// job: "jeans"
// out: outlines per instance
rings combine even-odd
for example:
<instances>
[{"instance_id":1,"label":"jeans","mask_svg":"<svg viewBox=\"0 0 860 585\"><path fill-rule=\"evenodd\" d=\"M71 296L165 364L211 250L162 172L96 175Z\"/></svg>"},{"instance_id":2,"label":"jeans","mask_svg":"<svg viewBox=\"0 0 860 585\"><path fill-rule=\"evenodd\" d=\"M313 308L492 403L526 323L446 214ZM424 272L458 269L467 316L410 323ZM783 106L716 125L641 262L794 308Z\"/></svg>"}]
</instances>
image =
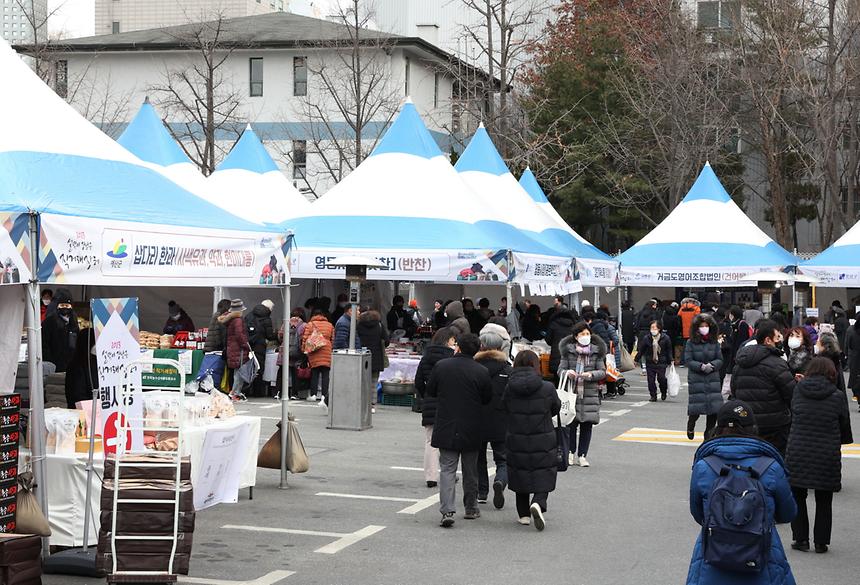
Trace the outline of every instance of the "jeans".
<instances>
[{"instance_id":1,"label":"jeans","mask_svg":"<svg viewBox=\"0 0 860 585\"><path fill-rule=\"evenodd\" d=\"M532 503L537 503L540 507L542 512L546 513L548 494L547 492L533 494L530 501L530 494L517 492L516 495L516 505L518 516L521 518L530 516L529 508Z\"/></svg>"},{"instance_id":2,"label":"jeans","mask_svg":"<svg viewBox=\"0 0 860 585\"><path fill-rule=\"evenodd\" d=\"M496 469L494 481L500 481L505 489L507 486L507 470L505 444L504 441L496 441L489 443L493 451L493 459L495 463ZM487 449L488 443L484 443L478 453L477 469L478 477L478 495L486 497L489 493L490 486L487 462Z\"/></svg>"},{"instance_id":3,"label":"jeans","mask_svg":"<svg viewBox=\"0 0 860 585\"><path fill-rule=\"evenodd\" d=\"M435 482L439 480L439 461L440 457L439 450L431 446L433 431L433 425L424 426L425 434L424 459L423 460L425 481L433 481Z\"/></svg>"},{"instance_id":4,"label":"jeans","mask_svg":"<svg viewBox=\"0 0 860 585\"><path fill-rule=\"evenodd\" d=\"M310 390L311 394L315 394L318 390L321 394L328 402L329 381L330 367L322 366L312 368L311 373L311 381Z\"/></svg>"},{"instance_id":5,"label":"jeans","mask_svg":"<svg viewBox=\"0 0 860 585\"><path fill-rule=\"evenodd\" d=\"M662 364L648 364L646 367L648 387L651 398L657 398L657 388L659 382L659 387L661 396L665 396L667 393L667 383L666 372L667 366Z\"/></svg>"},{"instance_id":6,"label":"jeans","mask_svg":"<svg viewBox=\"0 0 860 585\"><path fill-rule=\"evenodd\" d=\"M381 372L372 372L372 377L371 382L372 386L371 399L371 405L374 406L377 404L377 389L379 382L379 376Z\"/></svg>"},{"instance_id":7,"label":"jeans","mask_svg":"<svg viewBox=\"0 0 860 585\"><path fill-rule=\"evenodd\" d=\"M236 395L241 393L245 385L242 379L238 374L238 368L230 370L231 378L231 390L230 395Z\"/></svg>"},{"instance_id":8,"label":"jeans","mask_svg":"<svg viewBox=\"0 0 860 585\"><path fill-rule=\"evenodd\" d=\"M570 441L570 451L575 455L584 457L587 456L591 440L594 423L580 423L575 421L569 425ZM577 427L581 425L581 431L579 434L579 444L577 449Z\"/></svg>"},{"instance_id":9,"label":"jeans","mask_svg":"<svg viewBox=\"0 0 860 585\"><path fill-rule=\"evenodd\" d=\"M820 545L829 545L832 527L832 507L833 491L815 490L815 506L814 537L814 543ZM808 493L808 489L792 487L792 492L796 501L798 510L797 516L791 523L793 540L797 542L804 542L809 541L809 520L806 501Z\"/></svg>"},{"instance_id":10,"label":"jeans","mask_svg":"<svg viewBox=\"0 0 860 585\"><path fill-rule=\"evenodd\" d=\"M478 451L460 451L440 449L440 462L441 470L439 484L440 512L444 514L454 513L456 509L456 474L459 461L461 462L464 494L463 499L464 507L467 512L478 509L477 498L478 485L477 474L477 465Z\"/></svg>"}]
</instances>

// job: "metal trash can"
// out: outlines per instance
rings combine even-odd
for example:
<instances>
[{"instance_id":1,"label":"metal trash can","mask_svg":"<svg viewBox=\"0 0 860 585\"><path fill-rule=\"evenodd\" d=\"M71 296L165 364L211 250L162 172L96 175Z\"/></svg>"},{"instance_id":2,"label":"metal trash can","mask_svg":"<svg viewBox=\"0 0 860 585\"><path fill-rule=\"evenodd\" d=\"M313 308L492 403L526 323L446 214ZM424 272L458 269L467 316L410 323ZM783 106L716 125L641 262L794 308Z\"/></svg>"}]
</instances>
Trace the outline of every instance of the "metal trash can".
<instances>
[{"instance_id":1,"label":"metal trash can","mask_svg":"<svg viewBox=\"0 0 860 585\"><path fill-rule=\"evenodd\" d=\"M344 430L365 430L372 427L371 401L374 390L372 386L371 352L365 348L361 350L335 350L332 355L328 407L328 424L326 428Z\"/></svg>"}]
</instances>

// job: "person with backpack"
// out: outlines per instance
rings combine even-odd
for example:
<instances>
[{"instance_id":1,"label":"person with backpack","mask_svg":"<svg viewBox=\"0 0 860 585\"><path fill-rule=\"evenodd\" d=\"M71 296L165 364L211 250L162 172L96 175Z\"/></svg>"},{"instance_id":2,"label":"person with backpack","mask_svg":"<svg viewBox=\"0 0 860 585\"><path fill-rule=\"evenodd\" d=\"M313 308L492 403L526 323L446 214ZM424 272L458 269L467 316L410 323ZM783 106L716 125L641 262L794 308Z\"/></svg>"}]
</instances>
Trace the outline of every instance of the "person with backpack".
<instances>
[{"instance_id":1,"label":"person with backpack","mask_svg":"<svg viewBox=\"0 0 860 585\"><path fill-rule=\"evenodd\" d=\"M276 341L277 337L274 328L271 316L274 305L273 301L266 299L245 316L245 323L248 333L248 341L255 355L260 366L259 373L251 385L250 392L251 397L263 397L266 393L264 378L267 345L269 341Z\"/></svg>"},{"instance_id":2,"label":"person with backpack","mask_svg":"<svg viewBox=\"0 0 860 585\"><path fill-rule=\"evenodd\" d=\"M795 388L791 405L792 422L788 443L786 462L793 494L798 507L798 515L792 523L793 549L804 552L810 551L809 532L810 528L806 502L809 489L815 491L814 549L816 553L826 553L830 542L832 523L832 501L834 492L841 491L841 445L853 443L848 405L845 395L835 384L837 377L842 375L828 357L815 357L808 365L804 377Z\"/></svg>"},{"instance_id":3,"label":"person with backpack","mask_svg":"<svg viewBox=\"0 0 860 585\"><path fill-rule=\"evenodd\" d=\"M717 417L717 425L712 438L701 445L695 455L690 484L690 513L702 529L695 544L686 581L686 585L796 585L775 524L791 522L796 517L797 509L780 453L768 442L758 439L755 415L746 403L733 399L722 406Z\"/></svg>"},{"instance_id":4,"label":"person with backpack","mask_svg":"<svg viewBox=\"0 0 860 585\"><path fill-rule=\"evenodd\" d=\"M695 425L701 415L706 416L704 439L708 439L715 426L718 413L723 402L720 379L720 370L722 366L722 351L718 341L719 329L713 317L707 314L701 314L696 316L691 325L690 336L685 348L684 360L688 368L688 413L687 436L690 441L695 438Z\"/></svg>"},{"instance_id":5,"label":"person with backpack","mask_svg":"<svg viewBox=\"0 0 860 585\"><path fill-rule=\"evenodd\" d=\"M334 328L326 316L326 311L320 308L314 310L310 320L307 324L301 337L302 350L307 356L308 362L311 368L311 377L310 390L314 400L319 400L320 406L325 408L328 401L329 379L332 362L332 350L334 339Z\"/></svg>"}]
</instances>

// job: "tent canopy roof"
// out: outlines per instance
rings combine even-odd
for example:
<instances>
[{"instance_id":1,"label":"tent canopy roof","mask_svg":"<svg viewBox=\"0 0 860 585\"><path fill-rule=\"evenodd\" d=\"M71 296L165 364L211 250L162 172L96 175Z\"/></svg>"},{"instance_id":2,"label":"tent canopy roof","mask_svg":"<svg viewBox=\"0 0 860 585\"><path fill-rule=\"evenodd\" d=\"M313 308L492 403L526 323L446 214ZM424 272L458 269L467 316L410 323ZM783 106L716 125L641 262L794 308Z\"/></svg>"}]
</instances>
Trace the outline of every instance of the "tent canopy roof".
<instances>
[{"instance_id":1,"label":"tent canopy roof","mask_svg":"<svg viewBox=\"0 0 860 585\"><path fill-rule=\"evenodd\" d=\"M860 221L829 247L813 258L803 263L804 266L820 266L854 268L860 266Z\"/></svg>"},{"instance_id":2,"label":"tent canopy roof","mask_svg":"<svg viewBox=\"0 0 860 585\"><path fill-rule=\"evenodd\" d=\"M249 124L226 158L217 167L216 172L233 169L240 169L262 174L279 170L275 162L268 153L260 140Z\"/></svg>"},{"instance_id":3,"label":"tent canopy roof","mask_svg":"<svg viewBox=\"0 0 860 585\"><path fill-rule=\"evenodd\" d=\"M749 219L731 198L722 185L710 165L706 163L689 192L673 211L657 226L637 243L618 257L624 268L648 267L677 268L718 267L755 267L792 265L796 262L794 256L778 245Z\"/></svg>"},{"instance_id":4,"label":"tent canopy roof","mask_svg":"<svg viewBox=\"0 0 860 585\"><path fill-rule=\"evenodd\" d=\"M150 163L167 167L175 164L192 163L166 128L147 98L144 102L136 115L119 138L116 141L139 158Z\"/></svg>"},{"instance_id":5,"label":"tent canopy roof","mask_svg":"<svg viewBox=\"0 0 860 585\"><path fill-rule=\"evenodd\" d=\"M521 176L519 183L537 204L549 203L548 199L539 184L531 169L527 167Z\"/></svg>"}]
</instances>

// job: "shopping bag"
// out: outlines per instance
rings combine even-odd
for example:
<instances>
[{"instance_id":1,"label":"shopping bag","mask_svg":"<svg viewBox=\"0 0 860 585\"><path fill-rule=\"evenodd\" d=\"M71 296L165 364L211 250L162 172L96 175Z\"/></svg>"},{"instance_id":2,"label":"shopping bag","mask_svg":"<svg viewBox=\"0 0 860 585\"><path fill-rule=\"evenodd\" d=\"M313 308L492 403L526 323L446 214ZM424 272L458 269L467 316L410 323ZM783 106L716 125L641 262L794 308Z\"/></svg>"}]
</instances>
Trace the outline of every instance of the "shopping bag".
<instances>
[{"instance_id":1,"label":"shopping bag","mask_svg":"<svg viewBox=\"0 0 860 585\"><path fill-rule=\"evenodd\" d=\"M298 430L297 424L292 420L288 421L288 449L286 461L288 470L293 473L303 473L309 471L309 459ZM273 434L260 451L258 458L257 466L272 469L280 469L281 453L281 424L278 422L278 430Z\"/></svg>"},{"instance_id":2,"label":"shopping bag","mask_svg":"<svg viewBox=\"0 0 860 585\"><path fill-rule=\"evenodd\" d=\"M731 396L731 385L730 387L731 382L732 374L726 374L721 391L724 402L730 400Z\"/></svg>"},{"instance_id":3,"label":"shopping bag","mask_svg":"<svg viewBox=\"0 0 860 585\"><path fill-rule=\"evenodd\" d=\"M320 332L316 326L314 326L310 334L303 344L303 350L305 354L311 354L328 345L329 343L325 336Z\"/></svg>"},{"instance_id":4,"label":"shopping bag","mask_svg":"<svg viewBox=\"0 0 860 585\"><path fill-rule=\"evenodd\" d=\"M674 364L671 364L668 368L666 373L668 396L673 397L677 397L680 391L681 381Z\"/></svg>"},{"instance_id":5,"label":"shopping bag","mask_svg":"<svg viewBox=\"0 0 860 585\"><path fill-rule=\"evenodd\" d=\"M621 358L620 371L625 372L633 370L636 368L635 362L630 352L627 351L626 346L622 345L621 352Z\"/></svg>"},{"instance_id":6,"label":"shopping bag","mask_svg":"<svg viewBox=\"0 0 860 585\"><path fill-rule=\"evenodd\" d=\"M606 366L606 382L615 382L623 378L622 374L617 367L615 358L614 353L608 353L605 358Z\"/></svg>"},{"instance_id":7,"label":"shopping bag","mask_svg":"<svg viewBox=\"0 0 860 585\"><path fill-rule=\"evenodd\" d=\"M256 377L260 369L260 366L255 354L251 351L250 355L250 359L239 367L236 371L235 375L241 380L247 384L251 384Z\"/></svg>"},{"instance_id":8,"label":"shopping bag","mask_svg":"<svg viewBox=\"0 0 860 585\"><path fill-rule=\"evenodd\" d=\"M638 353L638 339L635 339L634 344L633 350L630 354L631 358L634 363L634 370L635 368L635 364L637 360Z\"/></svg>"},{"instance_id":9,"label":"shopping bag","mask_svg":"<svg viewBox=\"0 0 860 585\"><path fill-rule=\"evenodd\" d=\"M556 460L557 466L557 471L563 472L568 469L569 463L568 454L570 450L570 435L569 428L561 423L560 415L555 417L557 418L553 421L556 426L557 448Z\"/></svg>"},{"instance_id":10,"label":"shopping bag","mask_svg":"<svg viewBox=\"0 0 860 585\"><path fill-rule=\"evenodd\" d=\"M297 366L296 371L297 378L301 380L310 380L312 376L312 372L311 368L306 361Z\"/></svg>"},{"instance_id":11,"label":"shopping bag","mask_svg":"<svg viewBox=\"0 0 860 585\"><path fill-rule=\"evenodd\" d=\"M556 391L561 402L561 408L558 416L553 421L553 425L565 427L574 421L576 414L576 409L575 407L577 395L574 388L574 383L569 379L566 369L560 373L560 380Z\"/></svg>"},{"instance_id":12,"label":"shopping bag","mask_svg":"<svg viewBox=\"0 0 860 585\"><path fill-rule=\"evenodd\" d=\"M48 522L44 515L32 490L34 486L32 472L26 472L19 475L18 482L20 488L17 494L17 514L15 520L16 526L15 531L20 534L31 534L48 538L52 533Z\"/></svg>"},{"instance_id":13,"label":"shopping bag","mask_svg":"<svg viewBox=\"0 0 860 585\"><path fill-rule=\"evenodd\" d=\"M211 375L213 382L216 387L220 386L225 369L225 361L221 352L210 352L204 354L198 373L197 380L202 382L207 375Z\"/></svg>"}]
</instances>

